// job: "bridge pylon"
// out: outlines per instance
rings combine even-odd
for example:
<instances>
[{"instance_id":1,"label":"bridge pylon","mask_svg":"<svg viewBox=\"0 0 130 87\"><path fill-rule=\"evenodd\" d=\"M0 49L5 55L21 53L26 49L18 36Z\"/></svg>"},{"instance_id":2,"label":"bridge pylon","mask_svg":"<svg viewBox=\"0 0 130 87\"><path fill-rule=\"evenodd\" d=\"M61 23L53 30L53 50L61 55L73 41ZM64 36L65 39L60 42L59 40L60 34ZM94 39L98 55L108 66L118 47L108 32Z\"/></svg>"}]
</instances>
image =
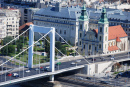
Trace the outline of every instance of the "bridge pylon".
<instances>
[{"instance_id":1,"label":"bridge pylon","mask_svg":"<svg viewBox=\"0 0 130 87\"><path fill-rule=\"evenodd\" d=\"M28 68L33 68L33 52L34 38L34 32L45 33L51 32L49 33L50 35L50 71L53 72L55 71L55 28L51 27L43 27L34 25L30 25L29 36L29 46L32 46L29 48L28 55ZM51 75L50 78L51 81L54 81L54 75Z\"/></svg>"}]
</instances>

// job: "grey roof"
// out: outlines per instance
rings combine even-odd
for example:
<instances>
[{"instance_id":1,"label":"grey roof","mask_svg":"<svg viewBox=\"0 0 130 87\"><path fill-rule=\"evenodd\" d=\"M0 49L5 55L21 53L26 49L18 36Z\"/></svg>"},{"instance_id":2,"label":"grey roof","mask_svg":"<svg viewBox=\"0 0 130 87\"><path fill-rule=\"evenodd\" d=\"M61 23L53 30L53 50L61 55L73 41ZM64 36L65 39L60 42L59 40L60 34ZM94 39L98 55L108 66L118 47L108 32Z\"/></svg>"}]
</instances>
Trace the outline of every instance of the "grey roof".
<instances>
[{"instance_id":1,"label":"grey roof","mask_svg":"<svg viewBox=\"0 0 130 87\"><path fill-rule=\"evenodd\" d=\"M60 11L55 11L55 7L53 7L43 8L36 12L35 14L44 15L53 16L57 17L70 18L78 20L78 16L79 18L81 14L81 7L77 6L72 6L70 7L61 7ZM130 12L123 12L120 10L116 9L112 9L106 8L107 13L107 17L110 18L114 18L122 20L127 20L127 18L130 22L130 16L127 15L130 15ZM91 16L88 17L94 19L99 19L101 14L101 9L87 8L86 9L87 13Z\"/></svg>"}]
</instances>

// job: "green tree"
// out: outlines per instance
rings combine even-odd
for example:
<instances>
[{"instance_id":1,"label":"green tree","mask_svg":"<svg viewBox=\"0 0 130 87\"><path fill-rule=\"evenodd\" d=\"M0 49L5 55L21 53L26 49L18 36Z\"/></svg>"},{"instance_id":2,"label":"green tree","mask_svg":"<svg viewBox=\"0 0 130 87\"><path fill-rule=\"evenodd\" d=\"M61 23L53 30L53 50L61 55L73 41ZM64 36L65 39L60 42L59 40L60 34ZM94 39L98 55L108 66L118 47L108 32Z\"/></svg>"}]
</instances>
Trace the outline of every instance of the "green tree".
<instances>
[{"instance_id":1,"label":"green tree","mask_svg":"<svg viewBox=\"0 0 130 87\"><path fill-rule=\"evenodd\" d=\"M9 42L14 38L10 36L8 36L4 38L3 41L3 45L4 45ZM12 45L12 43L9 44Z\"/></svg>"},{"instance_id":2,"label":"green tree","mask_svg":"<svg viewBox=\"0 0 130 87\"><path fill-rule=\"evenodd\" d=\"M15 46L11 45L9 45L8 48L8 53L15 53Z\"/></svg>"},{"instance_id":3,"label":"green tree","mask_svg":"<svg viewBox=\"0 0 130 87\"><path fill-rule=\"evenodd\" d=\"M61 42L57 41L55 44L55 46L57 49L61 49L62 47L62 46Z\"/></svg>"}]
</instances>

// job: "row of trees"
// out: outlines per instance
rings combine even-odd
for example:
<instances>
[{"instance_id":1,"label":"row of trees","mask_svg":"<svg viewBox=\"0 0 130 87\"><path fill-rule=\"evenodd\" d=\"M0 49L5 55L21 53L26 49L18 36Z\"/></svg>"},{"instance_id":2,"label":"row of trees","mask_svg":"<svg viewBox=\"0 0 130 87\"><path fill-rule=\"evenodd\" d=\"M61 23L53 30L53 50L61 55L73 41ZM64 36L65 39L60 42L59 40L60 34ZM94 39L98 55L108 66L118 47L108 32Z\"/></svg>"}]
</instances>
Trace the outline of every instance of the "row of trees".
<instances>
[{"instance_id":1,"label":"row of trees","mask_svg":"<svg viewBox=\"0 0 130 87\"><path fill-rule=\"evenodd\" d=\"M15 53L16 49L17 50L18 54L23 47L25 43L25 45L29 43L26 42L28 41L28 37L26 37L20 36L19 39L18 39L15 41L14 41L8 45L2 48L1 50L1 54L6 55L10 55L11 53ZM6 37L1 41L1 45L4 45L14 39L12 38L14 37L8 36Z\"/></svg>"}]
</instances>

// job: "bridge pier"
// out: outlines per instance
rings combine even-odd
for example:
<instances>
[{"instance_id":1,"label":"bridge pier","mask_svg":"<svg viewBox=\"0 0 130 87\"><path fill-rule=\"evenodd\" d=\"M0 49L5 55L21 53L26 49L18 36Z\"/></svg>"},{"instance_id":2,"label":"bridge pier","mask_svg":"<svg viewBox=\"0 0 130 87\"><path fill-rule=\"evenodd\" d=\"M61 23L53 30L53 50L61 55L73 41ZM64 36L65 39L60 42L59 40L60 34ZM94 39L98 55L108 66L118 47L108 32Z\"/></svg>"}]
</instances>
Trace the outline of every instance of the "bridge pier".
<instances>
[{"instance_id":1,"label":"bridge pier","mask_svg":"<svg viewBox=\"0 0 130 87\"><path fill-rule=\"evenodd\" d=\"M50 77L50 81L52 81L53 83L54 79L54 75L51 75Z\"/></svg>"}]
</instances>

